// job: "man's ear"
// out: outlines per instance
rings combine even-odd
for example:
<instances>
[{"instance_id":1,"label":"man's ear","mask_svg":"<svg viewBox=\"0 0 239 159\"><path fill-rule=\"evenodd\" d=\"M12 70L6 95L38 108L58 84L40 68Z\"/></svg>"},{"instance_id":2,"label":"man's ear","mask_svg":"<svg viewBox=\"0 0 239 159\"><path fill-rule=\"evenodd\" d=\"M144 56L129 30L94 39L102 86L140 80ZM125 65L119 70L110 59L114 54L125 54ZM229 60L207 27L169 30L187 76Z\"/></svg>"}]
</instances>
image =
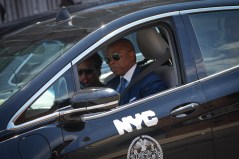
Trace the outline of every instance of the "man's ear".
<instances>
[{"instance_id":1,"label":"man's ear","mask_svg":"<svg viewBox=\"0 0 239 159\"><path fill-rule=\"evenodd\" d=\"M130 57L130 59L134 61L135 59L136 61L136 56L134 51L130 51L129 53Z\"/></svg>"}]
</instances>

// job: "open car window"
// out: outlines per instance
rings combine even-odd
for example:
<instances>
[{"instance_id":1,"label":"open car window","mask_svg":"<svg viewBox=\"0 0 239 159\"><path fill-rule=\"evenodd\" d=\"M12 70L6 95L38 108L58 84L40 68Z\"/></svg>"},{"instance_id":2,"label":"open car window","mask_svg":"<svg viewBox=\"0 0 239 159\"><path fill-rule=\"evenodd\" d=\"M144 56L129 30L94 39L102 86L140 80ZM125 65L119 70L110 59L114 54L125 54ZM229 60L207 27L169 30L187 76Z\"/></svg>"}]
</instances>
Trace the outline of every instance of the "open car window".
<instances>
[{"instance_id":1,"label":"open car window","mask_svg":"<svg viewBox=\"0 0 239 159\"><path fill-rule=\"evenodd\" d=\"M134 31L119 38L125 38L131 41L134 46L135 50L136 60L137 65L140 69L145 70L145 77L148 73L152 72L161 78L165 84L168 89L175 87L179 85L178 74L177 70L179 69L176 65L175 60L175 56L172 47L172 43L171 41L173 37L169 36L171 33L169 35L169 30L164 26L157 25L155 26L145 27ZM108 86L108 82L112 80L115 76L114 74L105 60L106 52L107 45L106 45L93 52L99 54L103 61L101 68L101 74L99 78L102 83L107 87ZM91 58L88 55L87 58ZM82 62L80 60L78 64ZM93 56L93 53L90 55Z\"/></svg>"}]
</instances>

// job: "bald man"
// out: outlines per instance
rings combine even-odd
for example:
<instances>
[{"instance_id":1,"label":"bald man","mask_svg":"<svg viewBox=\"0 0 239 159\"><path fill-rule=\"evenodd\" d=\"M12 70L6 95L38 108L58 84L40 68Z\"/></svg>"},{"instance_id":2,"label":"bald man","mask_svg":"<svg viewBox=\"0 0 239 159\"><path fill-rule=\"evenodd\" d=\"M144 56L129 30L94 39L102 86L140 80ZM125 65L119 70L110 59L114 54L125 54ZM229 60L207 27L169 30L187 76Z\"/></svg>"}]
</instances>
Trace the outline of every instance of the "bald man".
<instances>
[{"instance_id":1,"label":"bald man","mask_svg":"<svg viewBox=\"0 0 239 159\"><path fill-rule=\"evenodd\" d=\"M121 94L120 103L120 105L122 105L136 100L156 93L162 91L166 89L166 86L160 78L159 76L151 72L145 76L140 80L131 86L126 93L122 95L123 90L128 86L130 82L140 74L141 70L139 66L137 66L136 61L136 56L134 47L130 40L123 38L120 39L110 44L107 48L107 50L105 60L114 74L117 76L111 80L107 83L107 87L113 88Z\"/></svg>"}]
</instances>

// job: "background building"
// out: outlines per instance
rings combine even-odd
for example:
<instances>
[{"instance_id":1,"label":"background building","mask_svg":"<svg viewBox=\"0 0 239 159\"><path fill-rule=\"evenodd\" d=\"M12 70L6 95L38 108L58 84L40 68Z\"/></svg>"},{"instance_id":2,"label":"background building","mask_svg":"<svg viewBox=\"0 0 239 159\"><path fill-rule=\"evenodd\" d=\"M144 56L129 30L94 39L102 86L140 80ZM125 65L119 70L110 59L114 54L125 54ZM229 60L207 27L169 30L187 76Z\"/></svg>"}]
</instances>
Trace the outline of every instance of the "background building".
<instances>
[{"instance_id":1,"label":"background building","mask_svg":"<svg viewBox=\"0 0 239 159\"><path fill-rule=\"evenodd\" d=\"M24 17L47 11L56 9L60 7L62 5L68 5L73 4L70 2L73 2L75 4L94 3L98 2L99 4L107 2L113 0L0 0L0 4L1 4L0 8L0 12L1 16L0 24L7 23L21 18Z\"/></svg>"}]
</instances>

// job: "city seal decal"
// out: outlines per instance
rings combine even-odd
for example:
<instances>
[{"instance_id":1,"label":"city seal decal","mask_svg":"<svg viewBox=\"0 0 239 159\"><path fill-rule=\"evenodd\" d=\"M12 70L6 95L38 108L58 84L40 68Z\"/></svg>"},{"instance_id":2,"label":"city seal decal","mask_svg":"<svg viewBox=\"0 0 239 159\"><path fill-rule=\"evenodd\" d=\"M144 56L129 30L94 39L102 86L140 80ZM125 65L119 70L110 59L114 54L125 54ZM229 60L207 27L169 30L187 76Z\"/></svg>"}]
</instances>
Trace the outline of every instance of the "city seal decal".
<instances>
[{"instance_id":1,"label":"city seal decal","mask_svg":"<svg viewBox=\"0 0 239 159\"><path fill-rule=\"evenodd\" d=\"M157 141L151 137L146 135L142 135L134 139L131 144L128 150L127 159L163 159L163 152L161 147Z\"/></svg>"}]
</instances>

